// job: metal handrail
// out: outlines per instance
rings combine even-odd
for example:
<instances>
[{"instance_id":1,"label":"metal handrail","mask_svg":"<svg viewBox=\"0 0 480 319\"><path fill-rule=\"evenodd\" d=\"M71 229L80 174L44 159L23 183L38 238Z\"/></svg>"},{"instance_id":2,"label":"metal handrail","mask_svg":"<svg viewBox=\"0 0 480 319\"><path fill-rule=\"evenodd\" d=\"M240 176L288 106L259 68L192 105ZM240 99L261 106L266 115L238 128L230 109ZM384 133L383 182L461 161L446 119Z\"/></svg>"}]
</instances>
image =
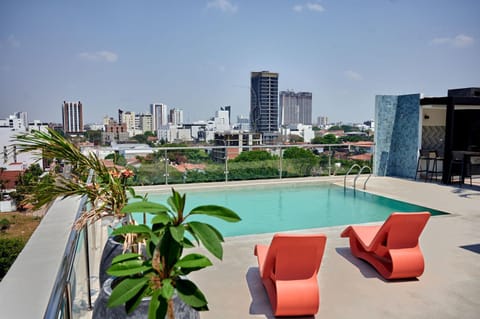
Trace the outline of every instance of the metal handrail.
<instances>
[{"instance_id":1,"label":"metal handrail","mask_svg":"<svg viewBox=\"0 0 480 319\"><path fill-rule=\"evenodd\" d=\"M56 277L43 319L58 319L61 308L66 294L67 303L66 307L67 311L65 317L68 319L72 318L72 299L70 293L71 289L69 286L69 279L71 276L74 265L75 257L81 231L74 228L72 228L69 236L67 242L61 265ZM80 217L87 202L87 198L85 195L81 200L74 220L76 220ZM93 170L91 170L87 179L87 183L91 181L93 177Z\"/></svg>"},{"instance_id":2,"label":"metal handrail","mask_svg":"<svg viewBox=\"0 0 480 319\"><path fill-rule=\"evenodd\" d=\"M344 177L344 191L346 188L346 179L349 174L353 169L353 168L357 167L361 169L360 165L358 164L353 164L347 172Z\"/></svg>"},{"instance_id":3,"label":"metal handrail","mask_svg":"<svg viewBox=\"0 0 480 319\"><path fill-rule=\"evenodd\" d=\"M366 188L366 184L371 176L372 174L371 168L368 166L363 166L359 171L357 174L357 175L354 180L354 190L356 190L356 181L363 171L364 169L368 169L370 172L370 174L369 175L364 183L364 188L363 186L364 191Z\"/></svg>"},{"instance_id":4,"label":"metal handrail","mask_svg":"<svg viewBox=\"0 0 480 319\"><path fill-rule=\"evenodd\" d=\"M353 164L347 172L344 177L344 190L346 190L346 179L349 174L353 169L353 168L358 167L359 169L358 173L357 174L354 179L353 188L355 192L356 188L356 182L358 178L362 173L365 170L363 169L368 169L370 173L366 180L365 180L363 189L365 190L366 189L366 185L372 174L372 171L370 167L365 165L366 166L360 167L360 165L358 164Z\"/></svg>"}]
</instances>

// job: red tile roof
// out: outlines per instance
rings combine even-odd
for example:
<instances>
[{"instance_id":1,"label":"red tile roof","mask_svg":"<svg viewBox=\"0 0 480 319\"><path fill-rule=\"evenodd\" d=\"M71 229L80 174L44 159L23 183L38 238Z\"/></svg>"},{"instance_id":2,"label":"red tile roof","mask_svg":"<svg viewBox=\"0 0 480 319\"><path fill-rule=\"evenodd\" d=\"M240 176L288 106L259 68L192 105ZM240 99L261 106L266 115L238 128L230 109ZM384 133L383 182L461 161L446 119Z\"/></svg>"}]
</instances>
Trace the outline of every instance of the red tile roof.
<instances>
[{"instance_id":1,"label":"red tile roof","mask_svg":"<svg viewBox=\"0 0 480 319\"><path fill-rule=\"evenodd\" d=\"M15 189L16 187L17 182L18 182L23 171L13 170L2 170L4 171L0 171L0 180L3 181L3 187L6 189Z\"/></svg>"}]
</instances>

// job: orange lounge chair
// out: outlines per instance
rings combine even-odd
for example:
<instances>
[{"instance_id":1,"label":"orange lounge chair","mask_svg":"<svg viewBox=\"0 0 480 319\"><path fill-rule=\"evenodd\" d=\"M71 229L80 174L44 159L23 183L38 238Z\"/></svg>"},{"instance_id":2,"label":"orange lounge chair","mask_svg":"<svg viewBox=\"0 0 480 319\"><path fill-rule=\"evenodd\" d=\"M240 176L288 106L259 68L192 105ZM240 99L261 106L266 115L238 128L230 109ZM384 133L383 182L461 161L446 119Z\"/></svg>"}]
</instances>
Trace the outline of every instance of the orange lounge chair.
<instances>
[{"instance_id":1,"label":"orange lounge chair","mask_svg":"<svg viewBox=\"0 0 480 319\"><path fill-rule=\"evenodd\" d=\"M290 316L313 315L317 313L319 308L320 298L317 275L324 252L326 241L326 236L322 234L313 235L275 234L270 245L255 245L254 253L257 257L261 279L269 297L272 308L275 316Z\"/></svg>"},{"instance_id":2,"label":"orange lounge chair","mask_svg":"<svg viewBox=\"0 0 480 319\"><path fill-rule=\"evenodd\" d=\"M383 225L375 226L349 226L341 233L341 237L349 237L351 251L353 255L366 261L372 265L384 278L389 279L408 278L419 277L424 272L424 261L422 253L419 246L418 239L430 216L430 212L420 212L418 213L392 213Z\"/></svg>"}]
</instances>

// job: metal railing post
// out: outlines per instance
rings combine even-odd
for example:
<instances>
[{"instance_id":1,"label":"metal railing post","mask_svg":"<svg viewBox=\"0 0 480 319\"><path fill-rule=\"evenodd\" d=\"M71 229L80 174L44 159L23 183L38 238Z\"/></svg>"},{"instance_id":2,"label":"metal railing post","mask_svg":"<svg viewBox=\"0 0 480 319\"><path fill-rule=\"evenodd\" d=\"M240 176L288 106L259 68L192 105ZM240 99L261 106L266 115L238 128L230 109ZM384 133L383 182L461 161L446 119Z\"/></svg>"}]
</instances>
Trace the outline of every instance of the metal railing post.
<instances>
[{"instance_id":1,"label":"metal railing post","mask_svg":"<svg viewBox=\"0 0 480 319\"><path fill-rule=\"evenodd\" d=\"M224 140L225 144L225 154L224 158L225 162L225 168L224 172L225 176L225 183L229 182L228 181L228 157L227 144Z\"/></svg>"},{"instance_id":2,"label":"metal railing post","mask_svg":"<svg viewBox=\"0 0 480 319\"><path fill-rule=\"evenodd\" d=\"M166 148L164 154L165 170L165 174L164 172L165 180L165 185L168 185L168 161L167 154L167 150Z\"/></svg>"},{"instance_id":3,"label":"metal railing post","mask_svg":"<svg viewBox=\"0 0 480 319\"><path fill-rule=\"evenodd\" d=\"M89 243L88 228L87 223L84 227L84 232L85 232L84 236L85 254L86 271L87 289L88 292L87 295L88 310L92 310L93 308L92 303L91 288L90 275L91 277L90 270L90 260L89 247L90 249Z\"/></svg>"},{"instance_id":4,"label":"metal railing post","mask_svg":"<svg viewBox=\"0 0 480 319\"><path fill-rule=\"evenodd\" d=\"M283 171L283 150L281 146L280 147L280 157L279 170L280 174L279 179L282 179Z\"/></svg>"},{"instance_id":5,"label":"metal railing post","mask_svg":"<svg viewBox=\"0 0 480 319\"><path fill-rule=\"evenodd\" d=\"M332 155L331 150L331 146L329 146L329 153L328 162L328 166L329 176L331 176L331 159Z\"/></svg>"}]
</instances>

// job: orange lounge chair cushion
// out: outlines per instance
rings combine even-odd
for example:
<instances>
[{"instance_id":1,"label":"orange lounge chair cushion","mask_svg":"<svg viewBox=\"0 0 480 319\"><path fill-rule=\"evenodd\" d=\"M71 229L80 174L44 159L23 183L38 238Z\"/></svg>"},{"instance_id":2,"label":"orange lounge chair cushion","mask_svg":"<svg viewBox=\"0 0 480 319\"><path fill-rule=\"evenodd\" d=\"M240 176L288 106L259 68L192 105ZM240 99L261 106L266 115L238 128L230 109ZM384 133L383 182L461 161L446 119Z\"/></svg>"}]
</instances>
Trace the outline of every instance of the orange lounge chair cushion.
<instances>
[{"instance_id":1,"label":"orange lounge chair cushion","mask_svg":"<svg viewBox=\"0 0 480 319\"><path fill-rule=\"evenodd\" d=\"M270 245L256 245L254 251L258 260L260 276L268 294L275 316L313 315L318 312L319 302L319 292L317 275L323 255L325 247L326 239L326 235L305 235L275 234Z\"/></svg>"},{"instance_id":2,"label":"orange lounge chair cushion","mask_svg":"<svg viewBox=\"0 0 480 319\"><path fill-rule=\"evenodd\" d=\"M423 273L424 267L424 263L423 256L419 247L418 242L419 237L425 226L430 216L430 212L422 212L418 213L392 213L382 226L349 226L341 233L341 237L350 237L350 247L353 255L363 259L371 264L384 277L388 279L401 278L418 277Z\"/></svg>"}]
</instances>

